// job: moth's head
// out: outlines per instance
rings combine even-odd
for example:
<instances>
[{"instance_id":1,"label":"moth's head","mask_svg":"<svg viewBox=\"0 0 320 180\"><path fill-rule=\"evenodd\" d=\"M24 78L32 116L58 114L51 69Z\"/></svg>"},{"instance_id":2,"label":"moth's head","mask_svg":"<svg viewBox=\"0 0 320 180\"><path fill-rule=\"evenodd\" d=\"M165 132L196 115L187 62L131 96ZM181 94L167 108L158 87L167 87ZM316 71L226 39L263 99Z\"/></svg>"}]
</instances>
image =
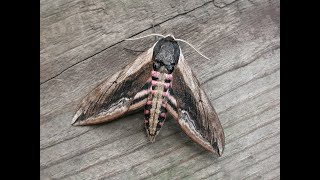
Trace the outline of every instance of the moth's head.
<instances>
[{"instance_id":1,"label":"moth's head","mask_svg":"<svg viewBox=\"0 0 320 180\"><path fill-rule=\"evenodd\" d=\"M173 71L178 62L180 54L180 48L178 44L173 35L170 34L165 37L161 38L155 45L153 51L153 58L152 56L153 64L153 70L156 71L164 73L171 74Z\"/></svg>"}]
</instances>

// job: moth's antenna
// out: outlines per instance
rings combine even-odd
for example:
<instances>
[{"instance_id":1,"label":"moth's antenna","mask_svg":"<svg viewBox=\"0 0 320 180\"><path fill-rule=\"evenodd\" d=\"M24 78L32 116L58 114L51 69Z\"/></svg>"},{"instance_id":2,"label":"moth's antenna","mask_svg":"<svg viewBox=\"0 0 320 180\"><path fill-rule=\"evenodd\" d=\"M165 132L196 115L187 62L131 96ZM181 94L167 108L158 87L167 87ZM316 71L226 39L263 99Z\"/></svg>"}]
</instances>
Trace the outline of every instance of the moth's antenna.
<instances>
[{"instance_id":1,"label":"moth's antenna","mask_svg":"<svg viewBox=\"0 0 320 180\"><path fill-rule=\"evenodd\" d=\"M203 57L208 60L210 60L210 59L198 51L193 45L182 39L175 39L176 41L180 41L185 43L189 45L191 47L199 54Z\"/></svg>"},{"instance_id":2,"label":"moth's antenna","mask_svg":"<svg viewBox=\"0 0 320 180\"><path fill-rule=\"evenodd\" d=\"M124 40L136 40L148 37L153 36L155 36L166 37L160 34L150 34L148 35L136 38L132 38L126 39Z\"/></svg>"}]
</instances>

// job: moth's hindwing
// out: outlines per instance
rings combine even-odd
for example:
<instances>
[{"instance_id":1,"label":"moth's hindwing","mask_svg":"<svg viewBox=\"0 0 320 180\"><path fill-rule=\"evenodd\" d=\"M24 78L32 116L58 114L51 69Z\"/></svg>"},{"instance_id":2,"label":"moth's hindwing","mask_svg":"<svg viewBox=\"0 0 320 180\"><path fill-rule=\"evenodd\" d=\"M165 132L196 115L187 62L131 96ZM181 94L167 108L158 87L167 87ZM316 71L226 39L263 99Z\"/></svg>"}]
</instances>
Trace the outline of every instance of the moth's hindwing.
<instances>
[{"instance_id":1,"label":"moth's hindwing","mask_svg":"<svg viewBox=\"0 0 320 180\"><path fill-rule=\"evenodd\" d=\"M193 74L192 70L185 61L183 56L181 52L179 62L173 74L172 88L169 92L170 96L168 103L167 109L170 114L177 120L181 127L188 136L193 140L208 150L212 152L216 152L220 156L222 155L225 143L224 138L224 133L216 112L207 97L203 90L201 89L198 81Z\"/></svg>"},{"instance_id":2,"label":"moth's hindwing","mask_svg":"<svg viewBox=\"0 0 320 180\"><path fill-rule=\"evenodd\" d=\"M148 78L150 77L150 73L152 69L152 57L153 47L147 51L142 54L132 63L126 66L122 71L118 72L109 78L104 81L84 98L81 103L72 121L72 125L83 125L96 124L105 122L113 120L131 111L135 110L144 106L146 102L146 97L144 93L144 88L148 88Z\"/></svg>"}]
</instances>

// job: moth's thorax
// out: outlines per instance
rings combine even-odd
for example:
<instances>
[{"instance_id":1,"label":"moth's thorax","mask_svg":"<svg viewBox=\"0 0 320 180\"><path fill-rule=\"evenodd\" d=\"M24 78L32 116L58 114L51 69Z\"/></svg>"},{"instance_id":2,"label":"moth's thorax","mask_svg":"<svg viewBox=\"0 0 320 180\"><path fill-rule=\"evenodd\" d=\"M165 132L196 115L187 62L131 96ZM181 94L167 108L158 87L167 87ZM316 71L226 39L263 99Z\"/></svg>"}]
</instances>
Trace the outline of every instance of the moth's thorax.
<instances>
[{"instance_id":1,"label":"moth's thorax","mask_svg":"<svg viewBox=\"0 0 320 180\"><path fill-rule=\"evenodd\" d=\"M153 59L153 70L155 71L159 71L167 74L171 74L173 71L175 66L178 62L180 54L180 48L177 42L172 37L168 36L168 37L160 39L156 44L154 47L152 61Z\"/></svg>"},{"instance_id":2,"label":"moth's thorax","mask_svg":"<svg viewBox=\"0 0 320 180\"><path fill-rule=\"evenodd\" d=\"M168 74L161 72L156 71L152 71L151 74L151 86L149 90L149 94L147 102L145 106L145 123L146 129L152 143L155 139L155 137L159 132L165 120L167 111L166 109L167 103L167 98L169 95L169 91L168 90L171 85L172 78L172 74Z\"/></svg>"}]
</instances>

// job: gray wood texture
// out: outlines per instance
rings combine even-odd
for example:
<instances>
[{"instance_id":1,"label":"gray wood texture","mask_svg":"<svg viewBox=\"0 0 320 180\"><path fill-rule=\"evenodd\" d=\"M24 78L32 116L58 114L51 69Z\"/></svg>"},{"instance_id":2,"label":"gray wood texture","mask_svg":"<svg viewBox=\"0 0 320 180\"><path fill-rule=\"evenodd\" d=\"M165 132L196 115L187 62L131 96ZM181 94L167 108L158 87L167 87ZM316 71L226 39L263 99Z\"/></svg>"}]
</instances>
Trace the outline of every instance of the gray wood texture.
<instances>
[{"instance_id":1,"label":"gray wood texture","mask_svg":"<svg viewBox=\"0 0 320 180\"><path fill-rule=\"evenodd\" d=\"M216 0L212 1L174 0L150 1L92 0L88 1L78 0L41 0L40 19L40 94L40 179L280 179L280 0ZM224 154L220 158L203 149L184 134L177 123L172 118L168 117L155 143L149 143L143 125L143 112L133 114L108 123L94 126L74 127L69 124L81 99L105 78L109 77L137 57L140 52L152 46L155 38L148 38L132 42L123 39L149 34L154 32L162 34L172 33L178 38L187 40L211 60L204 59L188 46L180 43L186 59L192 67L218 114L226 136L226 144Z\"/></svg>"}]
</instances>

